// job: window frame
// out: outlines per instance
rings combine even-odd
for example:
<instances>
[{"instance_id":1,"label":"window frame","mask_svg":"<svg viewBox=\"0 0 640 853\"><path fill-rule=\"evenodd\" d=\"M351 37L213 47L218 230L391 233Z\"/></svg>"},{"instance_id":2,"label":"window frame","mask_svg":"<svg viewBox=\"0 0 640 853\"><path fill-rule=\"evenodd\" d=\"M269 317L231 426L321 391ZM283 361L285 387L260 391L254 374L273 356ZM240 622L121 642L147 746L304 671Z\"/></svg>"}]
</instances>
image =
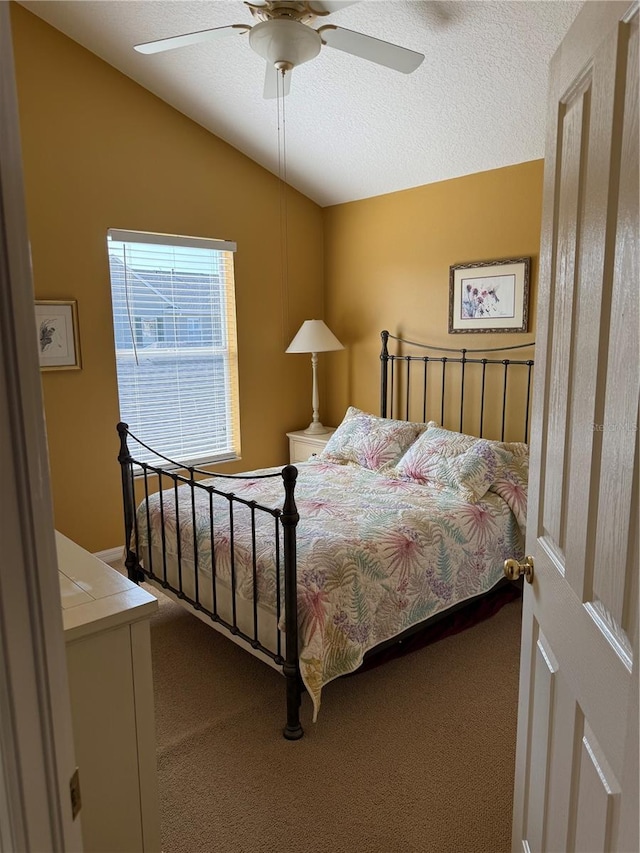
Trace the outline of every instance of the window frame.
<instances>
[{"instance_id":1,"label":"window frame","mask_svg":"<svg viewBox=\"0 0 640 853\"><path fill-rule=\"evenodd\" d=\"M151 313L129 317L128 325L132 343L131 351L137 361L137 349L142 347L145 322L154 320L158 350L147 349L145 353L146 358L162 357L172 350L176 352L176 364L180 355L223 354L222 369L224 373L224 404L227 434L226 448L220 451L202 452L195 448L192 453L172 460L171 447L159 446L157 439L151 440L147 447L156 444L151 454L144 450L137 454L134 447L133 456L140 456L142 462L166 470L175 470L214 465L239 460L241 456L241 445L239 403L239 376L234 262L233 255L237 249L236 242L208 238L108 228L107 233L107 249L111 302L111 317L114 333L114 352L120 420L128 420L122 410L123 391L119 371L119 354L128 352L118 348L117 313L114 295L115 282L110 259L112 243L156 245L165 248L193 248L222 253L231 253L231 257L221 260L222 286L218 294L209 292L213 302L219 301L222 335L221 345L216 341L220 334L215 328L215 323L209 322L211 340L206 345L184 346L163 347L168 341L166 316L155 316ZM139 477L143 470L136 465L133 473ZM200 342L202 337L202 318L194 317L201 327ZM146 443L146 436L138 435L139 440ZM221 414L219 406L215 406L216 416ZM133 435L137 435L135 425L131 425ZM166 416L167 410L160 408L159 412ZM143 411L139 405L137 411ZM135 263L130 266L135 270Z\"/></svg>"}]
</instances>

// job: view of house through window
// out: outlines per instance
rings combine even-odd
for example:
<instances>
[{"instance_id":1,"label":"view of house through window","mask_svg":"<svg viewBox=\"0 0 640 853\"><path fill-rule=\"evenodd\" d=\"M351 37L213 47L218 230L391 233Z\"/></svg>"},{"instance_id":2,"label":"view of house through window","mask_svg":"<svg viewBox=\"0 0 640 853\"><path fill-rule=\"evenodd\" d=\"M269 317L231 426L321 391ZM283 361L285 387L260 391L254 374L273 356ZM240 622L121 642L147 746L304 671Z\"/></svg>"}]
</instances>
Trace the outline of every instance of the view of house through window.
<instances>
[{"instance_id":1,"label":"view of house through window","mask_svg":"<svg viewBox=\"0 0 640 853\"><path fill-rule=\"evenodd\" d=\"M182 463L193 464L237 458L240 453L236 329L233 260L235 244L222 241L109 229L107 241L110 270L120 416L134 435L163 455ZM158 458L137 445L130 450L137 459L155 464Z\"/></svg>"}]
</instances>

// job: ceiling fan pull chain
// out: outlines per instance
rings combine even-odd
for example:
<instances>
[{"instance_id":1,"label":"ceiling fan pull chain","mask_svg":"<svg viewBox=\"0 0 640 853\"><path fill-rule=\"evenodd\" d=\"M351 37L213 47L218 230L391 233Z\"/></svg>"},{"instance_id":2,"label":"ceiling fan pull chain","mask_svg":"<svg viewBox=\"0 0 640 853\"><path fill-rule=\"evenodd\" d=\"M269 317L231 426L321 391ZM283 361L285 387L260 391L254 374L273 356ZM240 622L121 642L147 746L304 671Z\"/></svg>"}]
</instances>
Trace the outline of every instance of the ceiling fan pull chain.
<instances>
[{"instance_id":1,"label":"ceiling fan pull chain","mask_svg":"<svg viewBox=\"0 0 640 853\"><path fill-rule=\"evenodd\" d=\"M285 112L286 74L289 73L286 67L282 67L276 70L277 133L278 137L278 167L281 237L280 241L281 261L281 289L283 338L287 341L290 335L288 310L289 306L288 283L288 222L287 199L286 117Z\"/></svg>"}]
</instances>

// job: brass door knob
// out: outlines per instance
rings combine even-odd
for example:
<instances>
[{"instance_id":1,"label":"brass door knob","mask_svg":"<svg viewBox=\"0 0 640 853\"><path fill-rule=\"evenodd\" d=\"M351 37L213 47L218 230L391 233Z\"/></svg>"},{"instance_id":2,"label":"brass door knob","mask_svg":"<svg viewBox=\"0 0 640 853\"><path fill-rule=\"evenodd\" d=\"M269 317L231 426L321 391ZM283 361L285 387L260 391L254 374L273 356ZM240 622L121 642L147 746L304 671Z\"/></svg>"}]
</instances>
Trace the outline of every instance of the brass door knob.
<instances>
[{"instance_id":1,"label":"brass door knob","mask_svg":"<svg viewBox=\"0 0 640 853\"><path fill-rule=\"evenodd\" d=\"M525 579L529 584L533 583L534 571L534 560L532 556L526 556L523 563L519 563L516 559L507 559L504 563L504 573L507 578L513 581L517 580L521 575L525 575Z\"/></svg>"}]
</instances>

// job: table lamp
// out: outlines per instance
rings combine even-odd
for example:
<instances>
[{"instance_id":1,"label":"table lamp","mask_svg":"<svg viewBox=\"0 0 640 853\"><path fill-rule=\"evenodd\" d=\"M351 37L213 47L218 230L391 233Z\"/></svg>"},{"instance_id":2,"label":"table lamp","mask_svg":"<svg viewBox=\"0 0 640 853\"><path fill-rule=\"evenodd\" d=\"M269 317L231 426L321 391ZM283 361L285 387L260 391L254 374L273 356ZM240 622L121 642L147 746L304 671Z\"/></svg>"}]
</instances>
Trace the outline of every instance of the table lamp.
<instances>
[{"instance_id":1,"label":"table lamp","mask_svg":"<svg viewBox=\"0 0 640 853\"><path fill-rule=\"evenodd\" d=\"M308 428L302 431L306 434L320 434L328 432L329 428L323 426L319 419L319 399L317 383L317 374L318 352L342 350L343 346L324 323L320 320L305 320L286 351L286 353L311 353L313 379L312 400L313 418Z\"/></svg>"}]
</instances>

